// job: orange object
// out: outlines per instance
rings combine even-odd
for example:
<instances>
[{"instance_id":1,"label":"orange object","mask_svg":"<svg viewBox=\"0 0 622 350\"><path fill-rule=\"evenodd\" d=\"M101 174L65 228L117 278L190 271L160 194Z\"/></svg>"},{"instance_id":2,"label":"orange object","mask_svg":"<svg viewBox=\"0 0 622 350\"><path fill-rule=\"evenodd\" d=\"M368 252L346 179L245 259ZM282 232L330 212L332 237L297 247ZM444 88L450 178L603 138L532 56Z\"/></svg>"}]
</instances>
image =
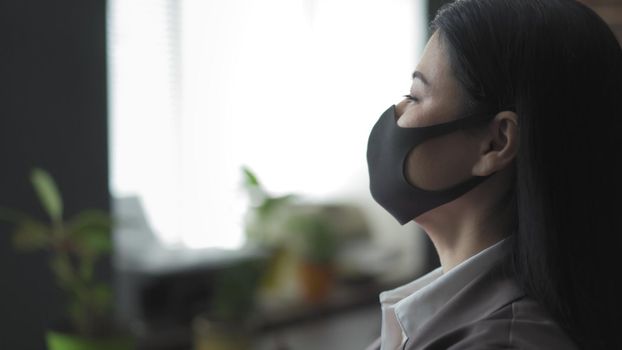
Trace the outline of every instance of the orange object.
<instances>
[{"instance_id":1,"label":"orange object","mask_svg":"<svg viewBox=\"0 0 622 350\"><path fill-rule=\"evenodd\" d=\"M332 264L321 264L304 261L300 263L299 270L299 274L303 295L306 301L312 303L320 303L326 300L331 291L334 284L334 269Z\"/></svg>"}]
</instances>

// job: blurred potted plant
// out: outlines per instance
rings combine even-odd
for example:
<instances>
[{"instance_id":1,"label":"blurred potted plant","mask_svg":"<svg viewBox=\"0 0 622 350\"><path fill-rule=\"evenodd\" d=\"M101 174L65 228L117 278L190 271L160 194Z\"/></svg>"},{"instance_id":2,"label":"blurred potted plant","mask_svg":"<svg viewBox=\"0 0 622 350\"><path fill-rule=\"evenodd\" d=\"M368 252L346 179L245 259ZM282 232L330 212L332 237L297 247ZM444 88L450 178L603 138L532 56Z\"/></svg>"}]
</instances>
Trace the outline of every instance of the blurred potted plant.
<instances>
[{"instance_id":1,"label":"blurred potted plant","mask_svg":"<svg viewBox=\"0 0 622 350\"><path fill-rule=\"evenodd\" d=\"M113 319L112 291L109 285L96 279L95 272L96 263L110 253L112 248L111 235L112 220L105 211L91 209L83 210L67 221L63 217L63 201L55 181L47 172L41 169L34 169L31 173L31 181L40 203L49 218L49 222L43 222L28 214L5 209L0 212L0 218L14 224L13 243L16 249L23 252L46 251L50 253L49 265L58 286L65 294L67 298L66 318L58 328L47 332L46 338L49 350L124 350L133 348L133 339L115 329Z\"/></svg>"},{"instance_id":2,"label":"blurred potted plant","mask_svg":"<svg viewBox=\"0 0 622 350\"><path fill-rule=\"evenodd\" d=\"M299 276L304 297L307 302L316 303L324 301L331 291L335 277L335 268L334 261L337 251L338 244L337 235L334 228L321 213L312 212L293 215L288 221L287 226L292 236L292 248L299 258Z\"/></svg>"},{"instance_id":3,"label":"blurred potted plant","mask_svg":"<svg viewBox=\"0 0 622 350\"><path fill-rule=\"evenodd\" d=\"M278 197L271 196L266 192L251 169L244 167L244 185L249 195L252 209L246 226L248 239L252 242L272 250L272 257L271 266L264 280L267 284L277 285L286 277L287 270L294 262L299 265L295 272L299 280L304 299L310 302L315 303L323 301L330 291L334 278L334 261L338 248L338 236L336 230L335 223L323 206L311 205L300 203L297 196L290 194Z\"/></svg>"},{"instance_id":4,"label":"blurred potted plant","mask_svg":"<svg viewBox=\"0 0 622 350\"><path fill-rule=\"evenodd\" d=\"M251 243L269 249L279 249L283 242L287 234L285 227L285 223L293 206L298 198L294 194L289 194L281 196L271 196L264 188L253 171L247 167L243 167L243 186L247 193L249 198L251 210L247 213L246 224L246 233L247 237Z\"/></svg>"}]
</instances>

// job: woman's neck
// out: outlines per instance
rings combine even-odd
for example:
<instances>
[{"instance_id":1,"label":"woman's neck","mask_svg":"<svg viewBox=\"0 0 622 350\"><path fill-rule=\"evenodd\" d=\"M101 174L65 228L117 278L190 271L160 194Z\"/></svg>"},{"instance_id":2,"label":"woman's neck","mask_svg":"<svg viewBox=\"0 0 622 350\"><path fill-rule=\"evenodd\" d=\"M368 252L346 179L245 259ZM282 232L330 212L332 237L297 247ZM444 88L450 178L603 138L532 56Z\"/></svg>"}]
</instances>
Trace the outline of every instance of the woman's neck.
<instances>
[{"instance_id":1,"label":"woman's neck","mask_svg":"<svg viewBox=\"0 0 622 350\"><path fill-rule=\"evenodd\" d=\"M482 195L479 190L486 191L486 187L482 187L480 190L476 189L460 200L447 204L419 217L417 222L429 236L435 247L444 273L448 271L474 255L509 236L511 232L510 228L512 207L508 205L499 205L503 202L500 197L494 198Z\"/></svg>"},{"instance_id":2,"label":"woman's neck","mask_svg":"<svg viewBox=\"0 0 622 350\"><path fill-rule=\"evenodd\" d=\"M503 239L507 236L501 233L491 234L479 234L474 231L464 230L449 238L445 235L430 233L429 234L439 256L443 272L447 272L466 260Z\"/></svg>"}]
</instances>

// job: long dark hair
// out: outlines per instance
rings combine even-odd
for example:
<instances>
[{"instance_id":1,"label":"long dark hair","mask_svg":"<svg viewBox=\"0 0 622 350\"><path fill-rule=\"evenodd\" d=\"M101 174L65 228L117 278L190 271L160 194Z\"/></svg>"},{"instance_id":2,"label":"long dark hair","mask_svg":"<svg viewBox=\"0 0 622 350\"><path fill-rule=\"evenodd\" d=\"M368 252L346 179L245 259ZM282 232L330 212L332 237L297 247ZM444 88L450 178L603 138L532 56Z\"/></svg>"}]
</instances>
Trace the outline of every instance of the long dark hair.
<instances>
[{"instance_id":1,"label":"long dark hair","mask_svg":"<svg viewBox=\"0 0 622 350\"><path fill-rule=\"evenodd\" d=\"M432 24L432 30L437 31L447 50L454 73L469 96L471 106L495 112L511 110L517 113L520 134L512 201L515 214L513 222L514 238L513 264L517 279L527 293L538 301L583 349L622 349L621 267L622 255L622 172L622 50L611 30L592 10L577 1L567 0L459 0L441 8Z\"/></svg>"}]
</instances>

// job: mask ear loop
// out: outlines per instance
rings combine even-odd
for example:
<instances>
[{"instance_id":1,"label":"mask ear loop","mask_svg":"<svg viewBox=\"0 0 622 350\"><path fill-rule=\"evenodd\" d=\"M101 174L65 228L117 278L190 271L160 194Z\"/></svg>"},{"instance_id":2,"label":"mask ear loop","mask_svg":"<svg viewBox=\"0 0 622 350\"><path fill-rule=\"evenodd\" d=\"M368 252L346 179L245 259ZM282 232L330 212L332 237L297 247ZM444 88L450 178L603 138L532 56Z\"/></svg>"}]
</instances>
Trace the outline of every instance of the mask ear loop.
<instances>
[{"instance_id":1,"label":"mask ear loop","mask_svg":"<svg viewBox=\"0 0 622 350\"><path fill-rule=\"evenodd\" d=\"M479 126L479 125L492 120L496 114L488 113L477 113L452 121L440 124L425 126L421 127L405 128L397 127L406 130L415 131L424 135L419 135L422 140L426 140L447 134L453 131L463 130Z\"/></svg>"}]
</instances>

